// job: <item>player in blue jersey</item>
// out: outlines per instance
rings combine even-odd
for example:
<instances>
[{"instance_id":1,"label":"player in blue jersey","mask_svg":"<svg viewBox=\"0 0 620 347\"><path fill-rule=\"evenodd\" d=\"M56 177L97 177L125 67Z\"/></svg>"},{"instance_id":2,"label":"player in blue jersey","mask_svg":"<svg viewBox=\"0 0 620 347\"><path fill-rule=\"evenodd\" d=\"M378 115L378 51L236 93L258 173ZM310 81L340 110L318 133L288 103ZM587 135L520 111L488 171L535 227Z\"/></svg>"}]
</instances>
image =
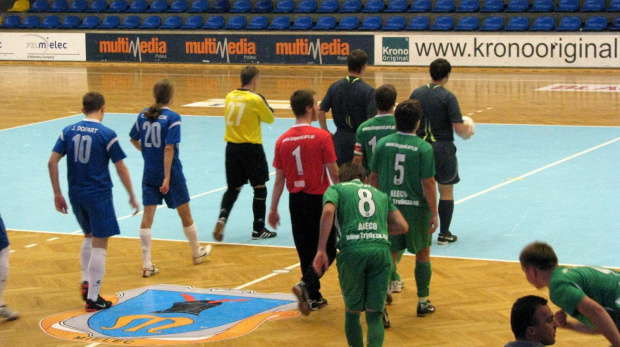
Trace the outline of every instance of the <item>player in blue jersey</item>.
<instances>
[{"instance_id":1,"label":"player in blue jersey","mask_svg":"<svg viewBox=\"0 0 620 347\"><path fill-rule=\"evenodd\" d=\"M64 128L53 149L48 165L54 196L56 210L67 215L68 206L60 187L58 163L66 154L69 197L72 209L85 235L81 250L82 294L86 304L86 311L90 312L108 308L112 306L111 302L103 299L99 294L103 278L109 237L120 234L120 230L114 210L112 194L112 183L109 171L109 161L113 162L121 181L129 194L129 203L135 210L134 215L140 211L140 206L135 197L129 172L123 161L126 156L120 146L115 132L101 124L105 111L105 99L99 92L89 92L83 96L83 112L86 118L79 122Z\"/></svg>"},{"instance_id":2,"label":"player in blue jersey","mask_svg":"<svg viewBox=\"0 0 620 347\"><path fill-rule=\"evenodd\" d=\"M164 200L169 208L176 209L181 219L184 233L188 239L192 250L194 264L200 264L210 253L211 245L201 247L197 235L197 230L193 220L189 204L190 198L179 155L179 144L181 140L181 119L179 115L168 107L172 102L174 88L169 80L164 79L157 82L152 89L155 103L141 112L129 134L132 144L141 152L144 159L144 168L142 184L144 212L140 229L140 235L143 263L142 277L148 277L159 272L158 268L154 266L151 260L151 230L157 206Z\"/></svg>"},{"instance_id":3,"label":"player in blue jersey","mask_svg":"<svg viewBox=\"0 0 620 347\"><path fill-rule=\"evenodd\" d=\"M9 270L9 256L10 250L8 237L6 229L3 221L0 216L0 318L3 318L7 320L14 320L19 317L19 313L8 308L5 304L3 298L3 294L7 279Z\"/></svg>"}]
</instances>

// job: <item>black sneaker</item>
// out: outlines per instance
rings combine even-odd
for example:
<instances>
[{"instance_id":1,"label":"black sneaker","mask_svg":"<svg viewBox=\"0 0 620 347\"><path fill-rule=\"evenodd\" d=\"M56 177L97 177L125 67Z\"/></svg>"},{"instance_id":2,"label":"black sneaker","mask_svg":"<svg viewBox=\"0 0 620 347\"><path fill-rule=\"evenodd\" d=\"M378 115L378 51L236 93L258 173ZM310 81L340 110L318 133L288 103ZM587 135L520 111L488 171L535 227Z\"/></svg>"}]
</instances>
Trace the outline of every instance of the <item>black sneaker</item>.
<instances>
[{"instance_id":1,"label":"black sneaker","mask_svg":"<svg viewBox=\"0 0 620 347\"><path fill-rule=\"evenodd\" d=\"M260 231L253 231L252 234L252 239L255 240L270 238L273 238L277 236L277 232L272 232L265 228L263 228L263 230L259 232Z\"/></svg>"},{"instance_id":2,"label":"black sneaker","mask_svg":"<svg viewBox=\"0 0 620 347\"><path fill-rule=\"evenodd\" d=\"M89 283L87 281L83 281L80 288L81 294L84 301L86 301L89 287Z\"/></svg>"},{"instance_id":3,"label":"black sneaker","mask_svg":"<svg viewBox=\"0 0 620 347\"><path fill-rule=\"evenodd\" d=\"M306 316L310 314L311 308L307 290L303 282L299 282L291 289L296 296L298 300L298 308L300 312Z\"/></svg>"},{"instance_id":4,"label":"black sneaker","mask_svg":"<svg viewBox=\"0 0 620 347\"><path fill-rule=\"evenodd\" d=\"M385 307L382 316L382 320L384 329L390 328L391 326L391 322L390 324L388 313L386 308Z\"/></svg>"},{"instance_id":5,"label":"black sneaker","mask_svg":"<svg viewBox=\"0 0 620 347\"><path fill-rule=\"evenodd\" d=\"M393 301L393 297L392 292L388 289L386 297L386 302L385 300L386 305L391 305Z\"/></svg>"},{"instance_id":6,"label":"black sneaker","mask_svg":"<svg viewBox=\"0 0 620 347\"><path fill-rule=\"evenodd\" d=\"M322 298L318 300L310 300L309 304L312 311L315 311L321 308L326 306L328 303L326 299Z\"/></svg>"},{"instance_id":7,"label":"black sneaker","mask_svg":"<svg viewBox=\"0 0 620 347\"><path fill-rule=\"evenodd\" d=\"M457 241L457 236L453 234L448 235L440 234L438 236L438 244L440 245L444 245L449 243L453 243Z\"/></svg>"},{"instance_id":8,"label":"black sneaker","mask_svg":"<svg viewBox=\"0 0 620 347\"><path fill-rule=\"evenodd\" d=\"M430 306L430 301L428 301L424 303L418 303L417 308L417 316L420 317L424 317L435 312L435 307L431 305Z\"/></svg>"},{"instance_id":9,"label":"black sneaker","mask_svg":"<svg viewBox=\"0 0 620 347\"><path fill-rule=\"evenodd\" d=\"M85 307L87 312L92 312L101 310L109 308L113 305L111 301L104 300L101 296L98 296L97 300L95 301L89 300L91 299L86 299L86 305Z\"/></svg>"}]
</instances>

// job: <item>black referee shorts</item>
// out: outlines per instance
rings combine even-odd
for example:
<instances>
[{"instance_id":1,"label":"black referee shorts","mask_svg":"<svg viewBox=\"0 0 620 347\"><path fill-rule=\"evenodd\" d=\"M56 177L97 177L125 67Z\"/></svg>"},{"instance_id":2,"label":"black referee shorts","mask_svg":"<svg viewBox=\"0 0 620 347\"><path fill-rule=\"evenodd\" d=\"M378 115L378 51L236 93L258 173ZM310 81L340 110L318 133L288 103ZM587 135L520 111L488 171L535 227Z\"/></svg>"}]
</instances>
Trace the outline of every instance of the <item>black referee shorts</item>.
<instances>
[{"instance_id":1,"label":"black referee shorts","mask_svg":"<svg viewBox=\"0 0 620 347\"><path fill-rule=\"evenodd\" d=\"M458 183L460 180L458 173L458 163L456 155L457 148L452 141L438 141L431 144L433 148L436 170L435 178L438 183L446 185L450 185Z\"/></svg>"}]
</instances>

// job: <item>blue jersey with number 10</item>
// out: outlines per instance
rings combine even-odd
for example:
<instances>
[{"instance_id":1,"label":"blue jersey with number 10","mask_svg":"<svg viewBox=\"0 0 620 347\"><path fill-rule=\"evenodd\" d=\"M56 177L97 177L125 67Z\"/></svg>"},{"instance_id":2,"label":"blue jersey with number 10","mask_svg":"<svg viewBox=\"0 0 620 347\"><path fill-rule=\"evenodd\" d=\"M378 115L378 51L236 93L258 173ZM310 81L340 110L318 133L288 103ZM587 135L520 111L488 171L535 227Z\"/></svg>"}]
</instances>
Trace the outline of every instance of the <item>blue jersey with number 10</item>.
<instances>
[{"instance_id":1,"label":"blue jersey with number 10","mask_svg":"<svg viewBox=\"0 0 620 347\"><path fill-rule=\"evenodd\" d=\"M91 201L95 199L103 199L111 197L113 184L111 180L108 166L110 160L115 163L127 157L120 146L116 133L95 120L86 119L64 128L52 151L67 156L67 161L69 196L72 202Z\"/></svg>"}]
</instances>

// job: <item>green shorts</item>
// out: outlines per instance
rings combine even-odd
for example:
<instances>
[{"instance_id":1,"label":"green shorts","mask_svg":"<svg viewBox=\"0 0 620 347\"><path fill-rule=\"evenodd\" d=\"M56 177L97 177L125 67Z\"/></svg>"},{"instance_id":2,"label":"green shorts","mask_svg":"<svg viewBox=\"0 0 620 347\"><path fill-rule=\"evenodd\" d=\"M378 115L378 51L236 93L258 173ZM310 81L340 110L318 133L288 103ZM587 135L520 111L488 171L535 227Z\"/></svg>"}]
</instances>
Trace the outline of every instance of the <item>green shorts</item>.
<instances>
[{"instance_id":1,"label":"green shorts","mask_svg":"<svg viewBox=\"0 0 620 347\"><path fill-rule=\"evenodd\" d=\"M379 312L383 312L386 298L392 264L392 259L390 251L386 245L356 247L352 247L339 252L337 256L337 264L339 280L343 295L346 308L351 311L362 311L369 309Z\"/></svg>"},{"instance_id":2,"label":"green shorts","mask_svg":"<svg viewBox=\"0 0 620 347\"><path fill-rule=\"evenodd\" d=\"M431 245L432 241L431 234L429 234L430 228L430 221L432 213L429 209L416 207L405 207L401 206L399 209L409 224L409 229L406 234L394 235L390 235L388 238L391 244L391 251L394 252L400 251L406 249L411 253L415 254Z\"/></svg>"}]
</instances>

